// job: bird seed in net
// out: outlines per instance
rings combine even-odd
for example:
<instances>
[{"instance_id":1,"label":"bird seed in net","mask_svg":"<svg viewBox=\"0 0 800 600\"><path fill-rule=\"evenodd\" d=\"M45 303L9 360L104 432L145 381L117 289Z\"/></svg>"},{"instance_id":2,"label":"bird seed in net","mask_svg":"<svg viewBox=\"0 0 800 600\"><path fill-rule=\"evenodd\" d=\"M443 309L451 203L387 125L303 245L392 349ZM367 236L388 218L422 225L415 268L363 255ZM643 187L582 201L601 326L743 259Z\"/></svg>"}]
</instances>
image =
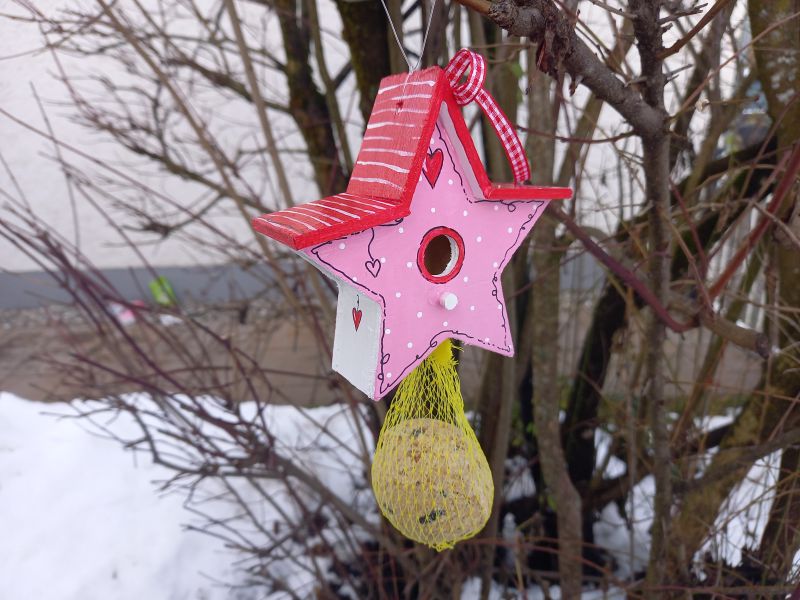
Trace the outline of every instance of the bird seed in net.
<instances>
[{"instance_id":1,"label":"bird seed in net","mask_svg":"<svg viewBox=\"0 0 800 600\"><path fill-rule=\"evenodd\" d=\"M492 476L487 460L466 417L450 340L445 340L400 384L381 430L372 467L372 485L378 503L383 514L403 536L441 551L477 534L485 525L490 515L494 492Z\"/></svg>"}]
</instances>

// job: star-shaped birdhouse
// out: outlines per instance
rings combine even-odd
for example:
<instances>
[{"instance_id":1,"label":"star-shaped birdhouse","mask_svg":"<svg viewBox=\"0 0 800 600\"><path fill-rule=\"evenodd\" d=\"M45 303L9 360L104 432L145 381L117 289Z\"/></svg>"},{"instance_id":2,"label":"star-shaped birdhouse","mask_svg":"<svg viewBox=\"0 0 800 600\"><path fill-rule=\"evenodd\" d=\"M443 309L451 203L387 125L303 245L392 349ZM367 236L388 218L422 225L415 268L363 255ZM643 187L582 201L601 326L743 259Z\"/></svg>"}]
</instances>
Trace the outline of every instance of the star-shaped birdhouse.
<instances>
[{"instance_id":1,"label":"star-shaped birdhouse","mask_svg":"<svg viewBox=\"0 0 800 600\"><path fill-rule=\"evenodd\" d=\"M445 71L438 67L383 78L346 192L255 218L252 223L257 231L291 247L338 283L339 293L332 368L375 401L397 386L443 339L452 338L505 355L513 355L513 344L501 282L501 273L543 212L547 201L571 197L571 189L515 184L495 184L489 181L459 107L474 99L481 104L503 140L517 177L527 179L528 167L519 141L502 114L482 87L484 68L482 58L463 49ZM472 68L466 84L457 83L466 66ZM515 144L503 139L510 133Z\"/></svg>"}]
</instances>

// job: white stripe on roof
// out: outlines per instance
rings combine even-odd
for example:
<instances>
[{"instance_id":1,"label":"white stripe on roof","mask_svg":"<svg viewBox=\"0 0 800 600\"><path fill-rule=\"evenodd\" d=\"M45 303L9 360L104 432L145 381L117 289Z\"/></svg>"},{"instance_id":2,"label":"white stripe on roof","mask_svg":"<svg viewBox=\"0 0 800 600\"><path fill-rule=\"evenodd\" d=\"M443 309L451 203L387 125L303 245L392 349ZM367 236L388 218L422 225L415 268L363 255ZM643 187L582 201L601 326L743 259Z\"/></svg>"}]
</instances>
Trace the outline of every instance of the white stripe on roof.
<instances>
[{"instance_id":1,"label":"white stripe on roof","mask_svg":"<svg viewBox=\"0 0 800 600\"><path fill-rule=\"evenodd\" d=\"M339 208L335 208L334 206L329 206L324 202L329 202L332 204L337 204L327 199L317 201L319 204L324 206L329 209L343 214L353 218L359 219L361 218L359 215L353 214ZM340 206L342 205L337 205Z\"/></svg>"},{"instance_id":2,"label":"white stripe on roof","mask_svg":"<svg viewBox=\"0 0 800 600\"><path fill-rule=\"evenodd\" d=\"M383 209L379 206L362 200L360 200L349 198L343 198L342 195L337 195L333 196L340 199L346 202L354 203L369 207L375 209ZM370 210L358 208L370 214L375 214L375 212Z\"/></svg>"},{"instance_id":3,"label":"white stripe on roof","mask_svg":"<svg viewBox=\"0 0 800 600\"><path fill-rule=\"evenodd\" d=\"M268 219L260 218L260 220L267 224L271 227L277 227L283 229L292 233L296 235L298 232L294 229L291 228L276 221L273 221Z\"/></svg>"},{"instance_id":4,"label":"white stripe on roof","mask_svg":"<svg viewBox=\"0 0 800 600\"><path fill-rule=\"evenodd\" d=\"M326 221L316 217L312 215L309 215L302 211L303 207L302 206L296 207L286 209L282 212L287 212L296 213L301 215L307 218L310 218L320 223L325 226L329 226L332 225L332 222Z\"/></svg>"},{"instance_id":5,"label":"white stripe on roof","mask_svg":"<svg viewBox=\"0 0 800 600\"><path fill-rule=\"evenodd\" d=\"M400 173L407 173L410 171L408 169L390 164L376 161L357 161L357 164L368 166L375 166L388 169Z\"/></svg>"},{"instance_id":6,"label":"white stripe on roof","mask_svg":"<svg viewBox=\"0 0 800 600\"><path fill-rule=\"evenodd\" d=\"M428 99L432 98L432 94L400 94L402 95L395 96L385 99L381 99L381 101L395 101L415 99Z\"/></svg>"},{"instance_id":7,"label":"white stripe on roof","mask_svg":"<svg viewBox=\"0 0 800 600\"><path fill-rule=\"evenodd\" d=\"M388 126L409 127L418 127L418 123L401 123L390 121L384 122L370 123L367 127L368 131L370 129L384 127Z\"/></svg>"},{"instance_id":8,"label":"white stripe on roof","mask_svg":"<svg viewBox=\"0 0 800 600\"><path fill-rule=\"evenodd\" d=\"M435 85L436 81L418 81L414 82L407 82L398 84L394 84L380 89L377 94L379 95L393 89L414 85L427 85L431 87Z\"/></svg>"},{"instance_id":9,"label":"white stripe on roof","mask_svg":"<svg viewBox=\"0 0 800 600\"><path fill-rule=\"evenodd\" d=\"M371 114L375 115L381 113L392 112L397 114L402 113L425 114L429 113L431 111L424 109L418 109L404 108L398 107L396 108L389 108L374 110Z\"/></svg>"},{"instance_id":10,"label":"white stripe on roof","mask_svg":"<svg viewBox=\"0 0 800 600\"><path fill-rule=\"evenodd\" d=\"M387 148L361 148L360 153L370 152L375 153L381 152L386 153L390 153L405 157L413 157L416 153L412 152Z\"/></svg>"},{"instance_id":11,"label":"white stripe on roof","mask_svg":"<svg viewBox=\"0 0 800 600\"><path fill-rule=\"evenodd\" d=\"M399 190L403 190L403 187L391 181L385 179L379 178L353 177L350 178L353 180L371 183L378 183L388 185L395 188Z\"/></svg>"},{"instance_id":12,"label":"white stripe on roof","mask_svg":"<svg viewBox=\"0 0 800 600\"><path fill-rule=\"evenodd\" d=\"M369 197L359 196L345 192L342 193L338 194L338 196L349 197L353 199L362 200L368 200L385 206L391 208L397 205L375 198Z\"/></svg>"},{"instance_id":13,"label":"white stripe on roof","mask_svg":"<svg viewBox=\"0 0 800 600\"><path fill-rule=\"evenodd\" d=\"M332 220L338 223L342 223L343 221L336 217L328 214L311 206L314 202L306 204L296 208L302 208L309 211L314 212Z\"/></svg>"},{"instance_id":14,"label":"white stripe on roof","mask_svg":"<svg viewBox=\"0 0 800 600\"><path fill-rule=\"evenodd\" d=\"M308 230L313 231L317 228L312 226L304 222L286 215L284 211L279 212L281 213L276 213L275 216L300 224L307 228Z\"/></svg>"}]
</instances>

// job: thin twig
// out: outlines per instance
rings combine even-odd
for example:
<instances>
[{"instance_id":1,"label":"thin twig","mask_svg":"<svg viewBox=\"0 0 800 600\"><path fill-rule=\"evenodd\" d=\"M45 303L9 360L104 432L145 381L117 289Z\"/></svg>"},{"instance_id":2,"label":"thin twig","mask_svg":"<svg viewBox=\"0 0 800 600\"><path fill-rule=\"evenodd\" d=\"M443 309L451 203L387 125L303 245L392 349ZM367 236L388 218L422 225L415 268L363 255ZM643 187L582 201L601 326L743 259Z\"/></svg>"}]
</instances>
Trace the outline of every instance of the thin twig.
<instances>
[{"instance_id":1,"label":"thin twig","mask_svg":"<svg viewBox=\"0 0 800 600\"><path fill-rule=\"evenodd\" d=\"M710 22L711 22L718 13L729 4L730 0L718 0L715 4L700 20L685 36L666 49L660 52L658 57L662 60L677 53L687 44L696 37L697 34Z\"/></svg>"},{"instance_id":2,"label":"thin twig","mask_svg":"<svg viewBox=\"0 0 800 600\"><path fill-rule=\"evenodd\" d=\"M282 161L277 146L256 75L253 66L249 49L244 38L239 17L236 11L234 0L223 0L230 18L230 22L232 26L250 90L265 140L268 152L278 179L279 187L286 206L290 207L294 205L293 197Z\"/></svg>"}]
</instances>

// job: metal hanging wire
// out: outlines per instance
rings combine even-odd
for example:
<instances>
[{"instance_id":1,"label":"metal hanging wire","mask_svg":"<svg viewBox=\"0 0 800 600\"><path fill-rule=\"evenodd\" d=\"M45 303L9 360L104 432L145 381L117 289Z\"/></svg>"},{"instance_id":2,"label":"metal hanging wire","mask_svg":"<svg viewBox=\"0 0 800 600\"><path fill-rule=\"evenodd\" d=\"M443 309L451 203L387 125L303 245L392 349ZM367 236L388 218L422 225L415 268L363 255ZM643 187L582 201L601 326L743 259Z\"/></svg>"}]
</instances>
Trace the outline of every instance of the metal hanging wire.
<instances>
[{"instance_id":1,"label":"metal hanging wire","mask_svg":"<svg viewBox=\"0 0 800 600\"><path fill-rule=\"evenodd\" d=\"M424 32L422 44L417 62L413 67L406 53L388 9L385 0L380 0L383 7L397 44L401 52L408 67L410 74L419 69L423 57L432 23L433 17L438 0L433 0L427 24Z\"/></svg>"}]
</instances>

